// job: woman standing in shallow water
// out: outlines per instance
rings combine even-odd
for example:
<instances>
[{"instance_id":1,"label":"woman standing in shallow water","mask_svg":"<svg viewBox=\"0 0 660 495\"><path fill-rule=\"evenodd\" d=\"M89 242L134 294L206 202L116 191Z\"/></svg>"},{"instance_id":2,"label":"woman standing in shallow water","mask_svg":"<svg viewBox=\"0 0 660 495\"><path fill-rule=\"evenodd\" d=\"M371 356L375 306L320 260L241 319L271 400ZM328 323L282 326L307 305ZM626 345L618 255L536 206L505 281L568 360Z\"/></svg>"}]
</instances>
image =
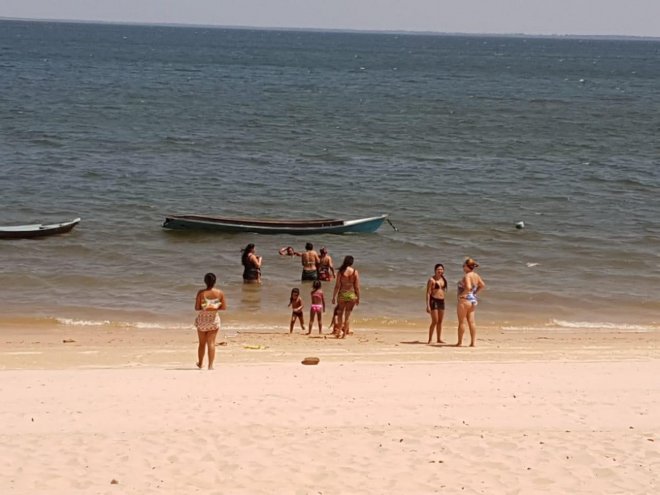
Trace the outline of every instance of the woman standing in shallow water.
<instances>
[{"instance_id":1,"label":"woman standing in shallow water","mask_svg":"<svg viewBox=\"0 0 660 495\"><path fill-rule=\"evenodd\" d=\"M474 270L480 265L473 259L469 257L463 264L464 277L458 283L458 299L457 306L458 328L458 340L456 346L461 346L465 329L465 322L469 327L471 340L470 345L471 347L475 346L476 336L476 331L475 312L478 301L477 294L486 287L482 279Z\"/></svg>"},{"instance_id":2,"label":"woman standing in shallow water","mask_svg":"<svg viewBox=\"0 0 660 495\"><path fill-rule=\"evenodd\" d=\"M195 321L199 341L198 346L198 360L196 364L198 368L202 369L205 352L208 348L208 359L209 357L208 369L212 371L214 362L216 339L221 323L218 311L226 309L224 293L219 289L215 288L216 276L212 273L207 273L204 278L206 288L198 291L195 303L195 310L199 311Z\"/></svg>"},{"instance_id":3,"label":"woman standing in shallow water","mask_svg":"<svg viewBox=\"0 0 660 495\"><path fill-rule=\"evenodd\" d=\"M335 270L333 265L333 261L331 257L328 253L327 248L323 247L320 250L320 260L318 266L318 276L319 280L324 281L332 281L335 277Z\"/></svg>"},{"instance_id":4,"label":"woman standing in shallow water","mask_svg":"<svg viewBox=\"0 0 660 495\"><path fill-rule=\"evenodd\" d=\"M431 315L431 323L429 329L427 345L432 343L434 330L436 331L437 343L444 343L441 338L442 328L445 306L445 296L447 288L447 281L444 275L444 266L441 264L436 264L434 270L434 275L427 280L426 293L426 311Z\"/></svg>"},{"instance_id":5,"label":"woman standing in shallow water","mask_svg":"<svg viewBox=\"0 0 660 495\"><path fill-rule=\"evenodd\" d=\"M254 283L261 284L261 273L262 257L255 254L255 245L250 242L242 251L241 262L244 267L243 276L244 283Z\"/></svg>"}]
</instances>

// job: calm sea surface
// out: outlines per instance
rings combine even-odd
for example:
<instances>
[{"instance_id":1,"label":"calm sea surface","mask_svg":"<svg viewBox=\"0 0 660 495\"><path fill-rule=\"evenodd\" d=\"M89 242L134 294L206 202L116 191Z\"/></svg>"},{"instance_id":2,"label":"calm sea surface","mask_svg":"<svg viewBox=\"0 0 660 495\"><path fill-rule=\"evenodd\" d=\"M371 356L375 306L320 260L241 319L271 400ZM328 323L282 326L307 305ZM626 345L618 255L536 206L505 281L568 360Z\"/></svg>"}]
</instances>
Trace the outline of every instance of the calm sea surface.
<instances>
[{"instance_id":1,"label":"calm sea surface","mask_svg":"<svg viewBox=\"0 0 660 495\"><path fill-rule=\"evenodd\" d=\"M277 256L279 246L327 246L337 265L346 254L354 255L363 280L363 303L356 312L357 326L414 326L425 322L424 285L436 262L445 263L451 288L446 322L453 327L455 288L465 256L477 258L486 285L478 315L481 324L523 329L532 326L589 328L623 324L632 329L660 330L660 42L647 40L555 39L312 32L49 23L0 22L0 225L83 219L71 234L42 240L0 241L0 327L10 323L163 326L189 326L194 316L193 299L206 271L216 272L231 306L224 318L234 326L288 325L288 291L299 284L299 260ZM298 237L167 232L160 228L165 215L171 212L282 218L319 217L359 218L388 212L399 232L385 225L374 235ZM239 248L251 241L264 259L262 288L242 286Z\"/></svg>"}]
</instances>

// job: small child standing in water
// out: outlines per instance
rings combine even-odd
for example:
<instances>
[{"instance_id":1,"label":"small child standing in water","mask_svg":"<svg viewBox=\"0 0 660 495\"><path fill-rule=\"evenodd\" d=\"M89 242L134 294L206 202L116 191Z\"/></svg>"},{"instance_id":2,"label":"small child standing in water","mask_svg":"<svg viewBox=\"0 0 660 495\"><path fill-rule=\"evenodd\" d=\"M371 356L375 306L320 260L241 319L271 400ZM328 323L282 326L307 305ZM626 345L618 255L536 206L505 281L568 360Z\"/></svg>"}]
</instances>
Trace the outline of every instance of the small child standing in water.
<instances>
[{"instance_id":1,"label":"small child standing in water","mask_svg":"<svg viewBox=\"0 0 660 495\"><path fill-rule=\"evenodd\" d=\"M308 330L307 335L311 334L315 315L317 315L319 334L322 334L322 313L325 312L325 301L322 289L322 284L320 280L315 280L313 283L313 288L311 294L310 319L309 329Z\"/></svg>"},{"instance_id":2,"label":"small child standing in water","mask_svg":"<svg viewBox=\"0 0 660 495\"><path fill-rule=\"evenodd\" d=\"M301 327L304 332L305 328L304 323L303 306L303 302L300 296L300 292L298 288L293 288L291 292L290 301L288 305L292 308L292 313L290 323L290 333L292 333L293 329L296 319L300 320Z\"/></svg>"}]
</instances>

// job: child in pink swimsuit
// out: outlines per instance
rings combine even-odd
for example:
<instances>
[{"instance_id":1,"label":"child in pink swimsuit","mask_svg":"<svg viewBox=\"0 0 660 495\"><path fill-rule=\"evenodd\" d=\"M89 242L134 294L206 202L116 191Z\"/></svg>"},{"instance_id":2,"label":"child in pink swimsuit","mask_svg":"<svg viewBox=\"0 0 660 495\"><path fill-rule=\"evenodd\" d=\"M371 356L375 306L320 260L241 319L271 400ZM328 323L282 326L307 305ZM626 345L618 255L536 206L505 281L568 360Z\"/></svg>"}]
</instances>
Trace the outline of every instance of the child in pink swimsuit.
<instances>
[{"instance_id":1,"label":"child in pink swimsuit","mask_svg":"<svg viewBox=\"0 0 660 495\"><path fill-rule=\"evenodd\" d=\"M319 334L322 334L322 314L325 310L325 301L322 289L322 284L320 280L315 280L313 283L313 288L311 294L310 319L309 330L306 335L312 334L311 333L315 315L318 321Z\"/></svg>"}]
</instances>

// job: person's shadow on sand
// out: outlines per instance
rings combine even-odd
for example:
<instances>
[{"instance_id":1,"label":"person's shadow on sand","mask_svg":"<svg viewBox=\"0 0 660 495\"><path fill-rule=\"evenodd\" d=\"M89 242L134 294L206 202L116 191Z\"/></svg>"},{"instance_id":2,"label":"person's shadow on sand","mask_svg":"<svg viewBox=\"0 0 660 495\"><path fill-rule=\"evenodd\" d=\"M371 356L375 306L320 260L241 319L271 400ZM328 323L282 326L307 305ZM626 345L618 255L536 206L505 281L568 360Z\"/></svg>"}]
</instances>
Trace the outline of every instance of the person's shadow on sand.
<instances>
[{"instance_id":1,"label":"person's shadow on sand","mask_svg":"<svg viewBox=\"0 0 660 495\"><path fill-rule=\"evenodd\" d=\"M401 341L400 344L415 345L424 345L434 347L450 347L454 346L452 344L444 343L434 343L428 344L427 342L416 340L412 341Z\"/></svg>"}]
</instances>

